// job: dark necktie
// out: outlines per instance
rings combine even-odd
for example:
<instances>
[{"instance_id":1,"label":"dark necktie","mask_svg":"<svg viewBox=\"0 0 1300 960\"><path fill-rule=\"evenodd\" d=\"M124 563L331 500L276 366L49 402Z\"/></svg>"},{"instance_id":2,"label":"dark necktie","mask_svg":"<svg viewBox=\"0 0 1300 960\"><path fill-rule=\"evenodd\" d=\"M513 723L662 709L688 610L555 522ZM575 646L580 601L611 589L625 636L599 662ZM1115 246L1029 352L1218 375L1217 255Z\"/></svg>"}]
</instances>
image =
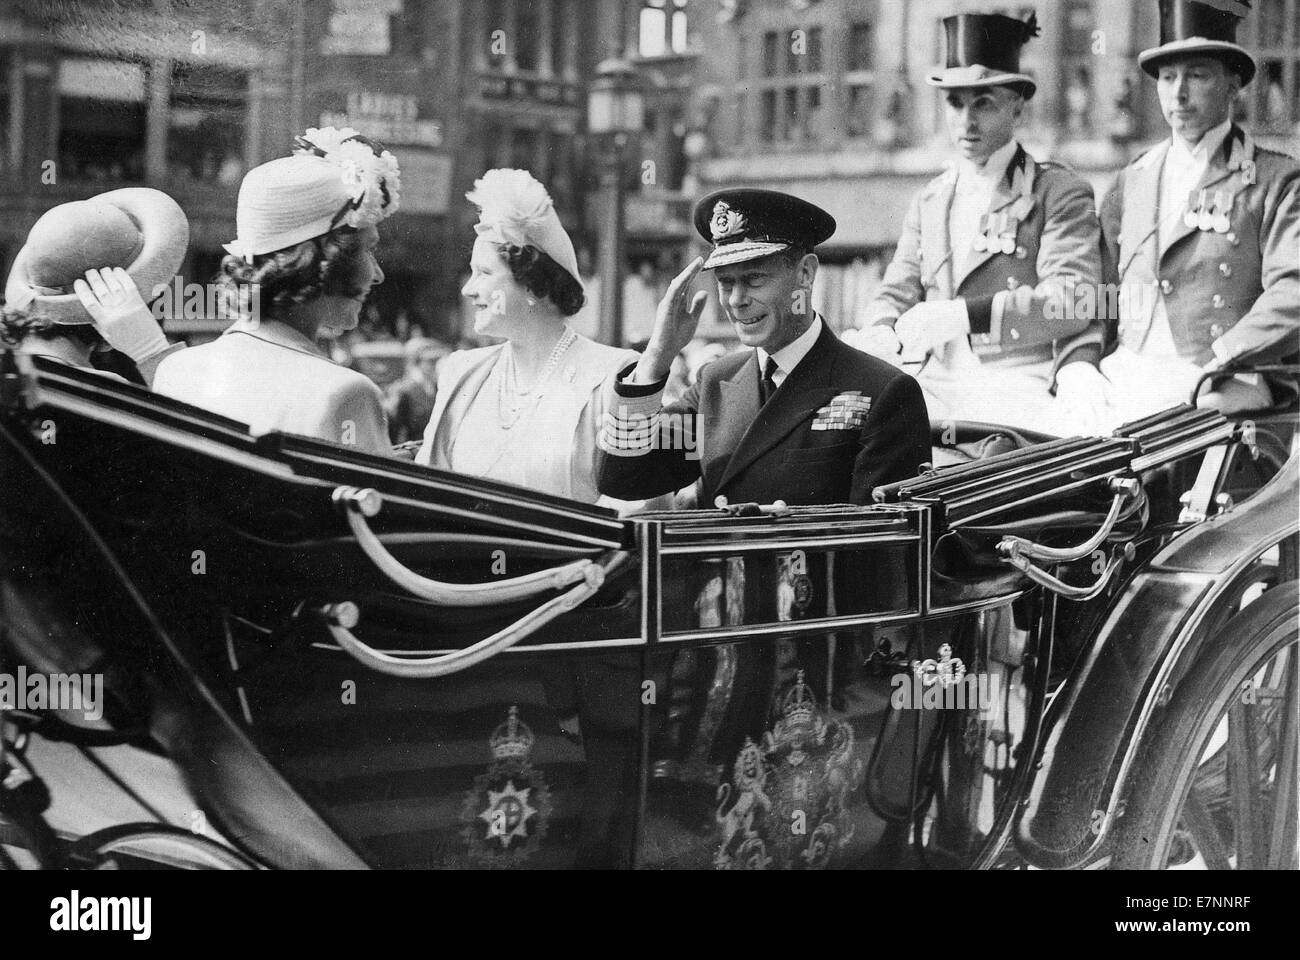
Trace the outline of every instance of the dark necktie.
<instances>
[{"instance_id":1,"label":"dark necktie","mask_svg":"<svg viewBox=\"0 0 1300 960\"><path fill-rule=\"evenodd\" d=\"M779 368L773 357L769 356L766 361L760 387L760 397L761 405L765 405L777 388L773 377Z\"/></svg>"}]
</instances>

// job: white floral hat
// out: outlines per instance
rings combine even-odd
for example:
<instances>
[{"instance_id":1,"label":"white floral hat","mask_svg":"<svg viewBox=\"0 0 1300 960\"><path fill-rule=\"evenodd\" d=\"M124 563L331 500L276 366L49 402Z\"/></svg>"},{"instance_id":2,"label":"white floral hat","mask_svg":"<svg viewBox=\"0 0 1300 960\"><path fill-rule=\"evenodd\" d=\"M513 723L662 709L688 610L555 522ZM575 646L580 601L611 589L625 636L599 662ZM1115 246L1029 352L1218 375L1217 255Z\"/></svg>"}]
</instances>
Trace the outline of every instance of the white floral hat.
<instances>
[{"instance_id":1,"label":"white floral hat","mask_svg":"<svg viewBox=\"0 0 1300 960\"><path fill-rule=\"evenodd\" d=\"M554 203L544 187L528 171L516 169L492 169L475 181L474 189L465 196L480 208L480 218L475 227L477 235L497 244L531 245L545 253L581 285L574 247L554 208Z\"/></svg>"},{"instance_id":2,"label":"white floral hat","mask_svg":"<svg viewBox=\"0 0 1300 960\"><path fill-rule=\"evenodd\" d=\"M397 211L399 204L400 174L396 158L387 150L377 155L352 128L309 128L304 136L297 138L295 154L257 166L245 176L239 192L236 215L238 239L224 245L227 252L251 262L254 256L280 250L343 226L358 228L376 224Z\"/></svg>"}]
</instances>

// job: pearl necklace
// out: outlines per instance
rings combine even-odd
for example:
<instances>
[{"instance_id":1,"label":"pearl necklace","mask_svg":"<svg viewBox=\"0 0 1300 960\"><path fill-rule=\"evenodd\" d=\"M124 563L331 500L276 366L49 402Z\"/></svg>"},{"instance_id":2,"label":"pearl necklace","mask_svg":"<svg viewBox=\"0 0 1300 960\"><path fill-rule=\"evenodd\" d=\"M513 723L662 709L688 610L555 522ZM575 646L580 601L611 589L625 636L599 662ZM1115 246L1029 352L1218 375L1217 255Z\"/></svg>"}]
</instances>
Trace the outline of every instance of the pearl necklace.
<instances>
[{"instance_id":1,"label":"pearl necklace","mask_svg":"<svg viewBox=\"0 0 1300 960\"><path fill-rule=\"evenodd\" d=\"M499 424L503 430L511 430L521 419L526 401L531 399L534 403L540 399L546 381L577 337L576 333L566 325L564 332L548 357L531 391L523 392L514 387L510 387L511 400L506 400L507 380L515 380L516 376L512 351L504 358L509 367L503 366L498 380L497 403L497 414Z\"/></svg>"}]
</instances>

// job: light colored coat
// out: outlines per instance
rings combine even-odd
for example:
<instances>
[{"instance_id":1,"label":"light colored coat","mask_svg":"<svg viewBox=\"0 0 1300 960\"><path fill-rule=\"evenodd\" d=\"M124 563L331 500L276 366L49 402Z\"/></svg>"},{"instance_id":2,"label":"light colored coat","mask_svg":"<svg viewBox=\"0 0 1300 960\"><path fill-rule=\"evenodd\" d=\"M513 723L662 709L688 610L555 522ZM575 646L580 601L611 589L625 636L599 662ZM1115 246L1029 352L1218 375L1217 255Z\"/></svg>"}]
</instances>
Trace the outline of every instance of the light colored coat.
<instances>
[{"instance_id":1,"label":"light colored coat","mask_svg":"<svg viewBox=\"0 0 1300 960\"><path fill-rule=\"evenodd\" d=\"M248 424L253 434L282 431L334 442L371 454L392 455L380 389L364 375L338 365L320 355L307 337L279 321L264 320L254 329L237 325L213 342L173 353L159 365L153 387L154 391Z\"/></svg>"},{"instance_id":2,"label":"light colored coat","mask_svg":"<svg viewBox=\"0 0 1300 960\"><path fill-rule=\"evenodd\" d=\"M604 414L602 386L621 368L640 359L634 352L603 345L577 335L546 388L544 422L528 425L529 485L540 492L596 503L595 464L596 439ZM451 453L470 404L476 400L505 344L453 353L440 363L436 401L416 463L450 470ZM538 444L535 431L542 428L553 435L553 441ZM484 402L494 402L494 398L483 398Z\"/></svg>"},{"instance_id":3,"label":"light colored coat","mask_svg":"<svg viewBox=\"0 0 1300 960\"><path fill-rule=\"evenodd\" d=\"M1058 342L1071 337L1071 351L1091 345L1090 352L1070 358L1097 360L1102 330L1093 310L1074 308L1092 301L1073 296L1074 284L1098 284L1101 272L1099 230L1093 193L1087 182L1059 164L1038 162L1019 146L991 198L989 214L1008 214L1018 220L1013 252L952 250L949 234L949 216L959 173L953 168L929 182L911 203L894 256L867 311L868 324L892 324L920 301L966 299L973 315L979 302L1001 319L988 333L971 335L971 346L982 363L1020 366L1054 358L1058 367L1065 358Z\"/></svg>"},{"instance_id":4,"label":"light colored coat","mask_svg":"<svg viewBox=\"0 0 1300 960\"><path fill-rule=\"evenodd\" d=\"M1112 283L1151 289L1153 295L1142 299L1146 309L1128 311L1122 321L1113 316L1119 343L1139 351L1151 328L1157 284L1163 295L1171 334L1180 356L1202 367L1215 357L1212 345L1217 341L1226 358L1275 363L1300 349L1300 162L1284 154L1257 147L1248 133L1234 124L1196 188L1233 194L1228 231L1203 230L1179 220L1170 243L1158 250L1160 178L1172 141L1164 140L1121 171L1103 203L1101 213L1106 255L1106 279Z\"/></svg>"}]
</instances>

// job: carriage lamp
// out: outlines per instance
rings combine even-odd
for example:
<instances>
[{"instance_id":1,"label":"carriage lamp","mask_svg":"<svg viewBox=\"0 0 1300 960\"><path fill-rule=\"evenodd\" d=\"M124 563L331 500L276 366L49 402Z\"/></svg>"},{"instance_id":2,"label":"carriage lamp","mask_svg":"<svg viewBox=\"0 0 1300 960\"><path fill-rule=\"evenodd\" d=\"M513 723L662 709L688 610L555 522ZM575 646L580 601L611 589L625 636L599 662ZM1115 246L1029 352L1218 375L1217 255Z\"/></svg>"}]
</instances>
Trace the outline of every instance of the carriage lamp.
<instances>
[{"instance_id":1,"label":"carriage lamp","mask_svg":"<svg viewBox=\"0 0 1300 960\"><path fill-rule=\"evenodd\" d=\"M642 131L644 119L644 97L638 73L625 61L609 58L598 65L588 95L588 133L610 143L602 173L605 199L600 248L600 341L616 346L623 346L623 306L622 287L624 270L625 218L624 172L626 147L630 135Z\"/></svg>"}]
</instances>

